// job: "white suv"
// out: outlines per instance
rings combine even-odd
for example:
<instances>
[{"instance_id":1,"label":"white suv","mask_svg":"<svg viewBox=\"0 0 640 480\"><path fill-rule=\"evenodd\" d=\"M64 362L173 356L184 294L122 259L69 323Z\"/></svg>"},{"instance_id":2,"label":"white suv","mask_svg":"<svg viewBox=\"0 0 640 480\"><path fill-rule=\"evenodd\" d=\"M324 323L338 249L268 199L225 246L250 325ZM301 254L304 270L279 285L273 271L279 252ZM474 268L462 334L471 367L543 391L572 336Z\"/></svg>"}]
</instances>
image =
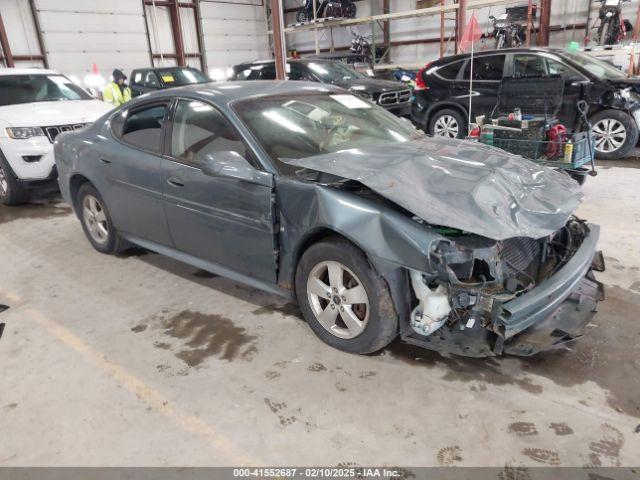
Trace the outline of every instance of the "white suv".
<instances>
[{"instance_id":1,"label":"white suv","mask_svg":"<svg viewBox=\"0 0 640 480\"><path fill-rule=\"evenodd\" d=\"M35 188L55 188L57 175L55 168L53 142L56 136L61 132L79 129L94 121L112 108L109 104L96 100L66 77L54 71L34 69L0 69L0 203L7 205L15 205L26 202L29 197L29 191Z\"/></svg>"}]
</instances>

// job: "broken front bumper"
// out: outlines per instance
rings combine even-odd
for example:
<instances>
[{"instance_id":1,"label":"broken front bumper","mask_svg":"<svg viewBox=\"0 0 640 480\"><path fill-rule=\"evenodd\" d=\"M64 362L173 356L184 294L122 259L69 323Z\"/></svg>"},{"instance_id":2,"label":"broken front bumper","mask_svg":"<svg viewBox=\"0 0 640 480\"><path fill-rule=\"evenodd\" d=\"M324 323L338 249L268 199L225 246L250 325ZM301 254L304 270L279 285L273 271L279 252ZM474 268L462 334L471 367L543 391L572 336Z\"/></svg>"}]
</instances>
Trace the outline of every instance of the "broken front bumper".
<instances>
[{"instance_id":1,"label":"broken front bumper","mask_svg":"<svg viewBox=\"0 0 640 480\"><path fill-rule=\"evenodd\" d=\"M568 262L553 275L525 294L504 303L495 302L487 325L480 322L455 323L442 326L430 335L421 335L408 324L401 331L401 337L406 342L443 353L472 357L484 357L505 354L528 356L573 340L581 336L596 312L597 303L604 299L603 285L594 278L592 271L604 271L604 262L601 252L596 251L600 228L596 225L588 224L589 231L579 248Z\"/></svg>"},{"instance_id":2,"label":"broken front bumper","mask_svg":"<svg viewBox=\"0 0 640 480\"><path fill-rule=\"evenodd\" d=\"M492 313L492 322L498 337L493 349L494 354L506 353L517 355L532 355L541 351L572 340L582 335L586 326L593 317L596 311L597 303L604 298L603 287L593 276L592 269L605 270L601 254L595 250L600 232L597 225L589 224L589 233L576 253L563 267L552 276L527 293L510 301L497 306Z\"/></svg>"}]
</instances>

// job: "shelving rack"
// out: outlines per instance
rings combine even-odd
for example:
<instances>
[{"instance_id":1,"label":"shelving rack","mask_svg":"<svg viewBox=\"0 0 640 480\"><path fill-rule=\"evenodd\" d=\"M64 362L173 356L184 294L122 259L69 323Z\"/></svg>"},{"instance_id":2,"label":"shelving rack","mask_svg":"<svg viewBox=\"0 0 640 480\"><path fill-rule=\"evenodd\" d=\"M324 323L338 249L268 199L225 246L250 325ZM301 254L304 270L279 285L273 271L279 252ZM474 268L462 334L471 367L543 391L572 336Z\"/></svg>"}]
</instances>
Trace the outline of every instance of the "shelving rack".
<instances>
[{"instance_id":1,"label":"shelving rack","mask_svg":"<svg viewBox=\"0 0 640 480\"><path fill-rule=\"evenodd\" d=\"M319 21L306 24L285 27L282 21L283 17L282 0L269 0L265 5L265 9L275 13L271 18L271 28L267 30L274 44L279 43L286 46L286 35L307 31L316 31L315 52L319 53L318 31L328 30L331 40L330 51L334 51L335 47L332 40L334 28L368 24L372 24L372 50L375 51L376 37L376 23L383 32L383 44L387 53L393 44L389 39L389 22L399 20L440 15L440 55L444 55L446 13L455 13L455 51L458 52L458 41L462 36L467 23L467 12L473 10L491 6L522 4L528 4L528 15L526 29L526 45L530 45L532 37L536 35L537 44L548 45L549 39L549 32L559 28L550 26L551 0L440 0L440 5L425 8L395 12L391 12L388 6L391 2L389 0L383 1L383 13L350 19L340 19ZM401 66L412 68L419 65L413 65L405 64L401 65L388 62L381 64L376 64L375 69L380 70ZM287 49L273 49L276 53L276 65L281 62L284 79L284 53L277 55ZM634 32L634 42L637 42L637 36L640 29L640 5ZM535 27L532 17L533 9L537 9L539 17L539 29ZM282 28L272 28L276 19ZM361 0L372 1L372 5L377 5L380 0ZM636 72L640 64L640 58L635 66ZM585 28L575 24L572 28Z\"/></svg>"},{"instance_id":2,"label":"shelving rack","mask_svg":"<svg viewBox=\"0 0 640 480\"><path fill-rule=\"evenodd\" d=\"M322 30L328 30L331 38L333 37L333 28L368 24L372 24L372 31L373 35L372 50L375 50L376 37L375 30L377 23L383 32L383 44L388 52L390 45L388 38L388 25L390 21L439 15L441 19L440 50L444 54L444 22L446 13L454 13L456 22L455 35L457 52L457 41L461 36L466 26L467 12L473 10L491 6L495 6L515 4L522 4L524 0L450 0L441 0L440 5L425 8L395 12L388 11L378 14L350 19L338 19L312 22L305 24L285 27L282 21L283 15L282 0L270 0L269 8L265 5L266 9L276 14L271 16L271 27L268 31L275 47L276 42L276 35L280 36L282 44L286 44L286 35L307 31L316 31L316 53L319 53L317 33ZM389 64L378 64L375 69L383 69L388 68ZM283 27L279 29L272 27L277 21ZM276 48L276 64L278 64L278 53L280 49ZM373 5L378 4L377 0L373 0ZM334 50L333 41L330 50ZM281 64L284 65L284 57Z\"/></svg>"}]
</instances>

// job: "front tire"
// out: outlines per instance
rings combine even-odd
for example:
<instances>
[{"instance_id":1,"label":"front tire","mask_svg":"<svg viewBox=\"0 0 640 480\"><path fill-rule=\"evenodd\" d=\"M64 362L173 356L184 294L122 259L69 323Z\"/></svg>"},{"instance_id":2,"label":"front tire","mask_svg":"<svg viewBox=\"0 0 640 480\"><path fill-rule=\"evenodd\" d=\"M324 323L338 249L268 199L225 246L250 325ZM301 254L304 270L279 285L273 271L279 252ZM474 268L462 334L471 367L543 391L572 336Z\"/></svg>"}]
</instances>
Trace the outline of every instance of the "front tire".
<instances>
[{"instance_id":1,"label":"front tire","mask_svg":"<svg viewBox=\"0 0 640 480\"><path fill-rule=\"evenodd\" d=\"M121 252L130 246L128 242L121 237L116 231L105 203L101 196L95 187L89 183L85 183L79 189L76 203L81 223L88 240L97 251L107 254L116 254Z\"/></svg>"},{"instance_id":2,"label":"front tire","mask_svg":"<svg viewBox=\"0 0 640 480\"><path fill-rule=\"evenodd\" d=\"M442 136L450 138L464 138L466 134L466 121L462 114L459 111L451 109L444 109L435 113L429 122L428 133L435 136Z\"/></svg>"},{"instance_id":3,"label":"front tire","mask_svg":"<svg viewBox=\"0 0 640 480\"><path fill-rule=\"evenodd\" d=\"M310 247L303 255L298 265L295 282L298 301L302 312L310 327L319 338L333 347L350 353L367 354L380 350L386 346L397 336L398 320L388 287L384 281L371 266L363 252L346 240L336 238L318 243Z\"/></svg>"},{"instance_id":4,"label":"front tire","mask_svg":"<svg viewBox=\"0 0 640 480\"><path fill-rule=\"evenodd\" d=\"M0 155L0 203L9 206L15 206L23 204L27 202L29 198L28 192L21 186L8 163L1 152Z\"/></svg>"},{"instance_id":5,"label":"front tire","mask_svg":"<svg viewBox=\"0 0 640 480\"><path fill-rule=\"evenodd\" d=\"M595 114L590 120L595 138L595 149L597 158L603 160L616 160L621 159L627 156L637 144L639 136L638 126L632 116L623 111L610 109Z\"/></svg>"}]
</instances>

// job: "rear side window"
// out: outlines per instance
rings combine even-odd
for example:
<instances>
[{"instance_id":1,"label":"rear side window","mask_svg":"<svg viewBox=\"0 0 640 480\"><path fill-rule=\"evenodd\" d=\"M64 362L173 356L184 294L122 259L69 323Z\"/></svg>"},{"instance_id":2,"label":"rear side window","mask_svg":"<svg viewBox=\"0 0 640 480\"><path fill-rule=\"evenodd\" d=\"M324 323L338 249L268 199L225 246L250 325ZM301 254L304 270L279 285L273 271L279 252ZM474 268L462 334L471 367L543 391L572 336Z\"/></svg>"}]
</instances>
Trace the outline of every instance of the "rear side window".
<instances>
[{"instance_id":1,"label":"rear side window","mask_svg":"<svg viewBox=\"0 0 640 480\"><path fill-rule=\"evenodd\" d=\"M272 80L276 78L275 66L271 65L253 65L242 68L236 73L235 80Z\"/></svg>"},{"instance_id":2,"label":"rear side window","mask_svg":"<svg viewBox=\"0 0 640 480\"><path fill-rule=\"evenodd\" d=\"M543 76L547 75L546 64L545 60L543 57L536 55L516 55L514 58L514 76L521 77L530 77Z\"/></svg>"},{"instance_id":3,"label":"rear side window","mask_svg":"<svg viewBox=\"0 0 640 480\"><path fill-rule=\"evenodd\" d=\"M115 136L119 138L124 142L132 146L155 153L161 153L162 128L167 111L167 106L163 104L161 105L155 105L132 111L126 111L117 116L112 122L112 129Z\"/></svg>"},{"instance_id":4,"label":"rear side window","mask_svg":"<svg viewBox=\"0 0 640 480\"><path fill-rule=\"evenodd\" d=\"M498 81L502 80L505 60L505 55L491 55L493 56L476 57L473 61L473 81ZM469 60L465 67L465 71L463 75L464 80L469 81L471 72L471 63Z\"/></svg>"},{"instance_id":5,"label":"rear side window","mask_svg":"<svg viewBox=\"0 0 640 480\"><path fill-rule=\"evenodd\" d=\"M441 67L436 70L436 74L444 79L451 80L455 80L464 61L457 61Z\"/></svg>"},{"instance_id":6,"label":"rear side window","mask_svg":"<svg viewBox=\"0 0 640 480\"><path fill-rule=\"evenodd\" d=\"M208 155L223 151L234 151L247 158L247 153L244 143L236 129L220 112L213 107L199 101L181 100L178 104L173 122L173 127L171 143L171 155L195 166L199 166Z\"/></svg>"}]
</instances>

